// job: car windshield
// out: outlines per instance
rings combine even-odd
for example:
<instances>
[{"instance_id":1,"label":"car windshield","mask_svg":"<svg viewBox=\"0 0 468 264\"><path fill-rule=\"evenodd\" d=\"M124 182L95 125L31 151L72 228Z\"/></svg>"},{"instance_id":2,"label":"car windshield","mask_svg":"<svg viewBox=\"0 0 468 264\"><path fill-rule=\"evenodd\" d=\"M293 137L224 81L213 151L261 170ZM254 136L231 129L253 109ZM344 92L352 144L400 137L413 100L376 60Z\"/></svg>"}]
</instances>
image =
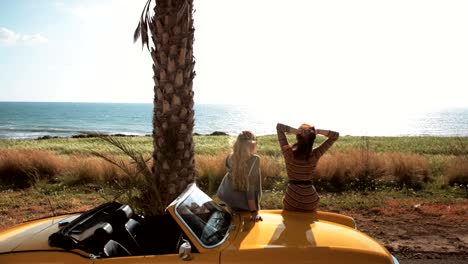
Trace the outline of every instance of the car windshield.
<instances>
[{"instance_id":1,"label":"car windshield","mask_svg":"<svg viewBox=\"0 0 468 264\"><path fill-rule=\"evenodd\" d=\"M217 246L227 238L231 223L231 216L224 208L213 202L211 198L197 188L194 188L193 192L182 202L176 207L176 212L185 223L194 236L206 247L209 248Z\"/></svg>"}]
</instances>

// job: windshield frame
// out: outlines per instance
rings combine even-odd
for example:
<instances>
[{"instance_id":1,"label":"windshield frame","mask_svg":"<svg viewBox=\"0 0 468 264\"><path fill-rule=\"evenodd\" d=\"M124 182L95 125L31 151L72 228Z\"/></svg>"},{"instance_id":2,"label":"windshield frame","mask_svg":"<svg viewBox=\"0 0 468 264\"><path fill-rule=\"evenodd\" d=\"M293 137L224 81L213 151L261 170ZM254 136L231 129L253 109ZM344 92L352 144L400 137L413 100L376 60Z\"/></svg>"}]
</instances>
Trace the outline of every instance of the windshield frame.
<instances>
[{"instance_id":1,"label":"windshield frame","mask_svg":"<svg viewBox=\"0 0 468 264\"><path fill-rule=\"evenodd\" d=\"M233 226L233 217L228 210L225 209L216 203L206 194L197 187L195 183L191 183L187 188L182 194L171 203L168 207L174 206L174 212L176 216L192 235L203 248L209 249L217 247L221 245L226 241L229 236ZM229 221L229 225L223 225L223 228L226 229L225 233L221 233L223 236L223 238L213 244L207 244L202 238L202 234L198 235L194 230L194 228L191 224L187 222L183 215L181 215L180 211L182 208L180 207L184 205L184 202L188 201L191 197L194 201L204 205L208 203L210 208L203 208L210 211L210 217L217 213L217 215L222 214L224 217L224 219ZM200 215L198 215L192 211L189 212L196 216L201 219ZM206 222L203 227L204 229L208 226ZM188 210L186 205L183 210ZM230 216L227 218L224 216ZM210 228L214 228L211 225Z\"/></svg>"}]
</instances>

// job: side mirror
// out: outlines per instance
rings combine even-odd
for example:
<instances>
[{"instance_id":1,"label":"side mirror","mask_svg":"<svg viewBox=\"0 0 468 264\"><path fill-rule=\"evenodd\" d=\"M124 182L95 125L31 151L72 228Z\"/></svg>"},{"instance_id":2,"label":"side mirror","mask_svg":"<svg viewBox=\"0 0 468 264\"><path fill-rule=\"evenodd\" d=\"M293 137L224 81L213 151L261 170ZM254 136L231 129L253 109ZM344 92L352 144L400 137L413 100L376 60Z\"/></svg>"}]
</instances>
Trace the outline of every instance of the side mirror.
<instances>
[{"instance_id":1,"label":"side mirror","mask_svg":"<svg viewBox=\"0 0 468 264\"><path fill-rule=\"evenodd\" d=\"M184 238L183 242L184 241L179 248L179 256L182 260L187 261L192 259L191 251L191 247L190 243L186 240Z\"/></svg>"}]
</instances>

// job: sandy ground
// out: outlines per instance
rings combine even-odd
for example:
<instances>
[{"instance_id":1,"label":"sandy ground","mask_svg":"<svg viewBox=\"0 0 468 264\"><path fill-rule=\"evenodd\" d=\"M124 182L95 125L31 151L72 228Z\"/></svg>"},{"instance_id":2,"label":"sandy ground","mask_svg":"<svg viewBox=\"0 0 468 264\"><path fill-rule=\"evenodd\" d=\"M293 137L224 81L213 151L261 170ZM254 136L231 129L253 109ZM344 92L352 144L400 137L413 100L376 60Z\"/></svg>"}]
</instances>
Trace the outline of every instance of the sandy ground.
<instances>
[{"instance_id":1,"label":"sandy ground","mask_svg":"<svg viewBox=\"0 0 468 264\"><path fill-rule=\"evenodd\" d=\"M371 209L364 212L360 211L353 211L346 213L355 218L359 230L364 232L382 243L403 263L468 263L468 203L464 204L447 205L435 204L417 204L411 207L404 206L399 206L398 201L392 201L384 207Z\"/></svg>"}]
</instances>

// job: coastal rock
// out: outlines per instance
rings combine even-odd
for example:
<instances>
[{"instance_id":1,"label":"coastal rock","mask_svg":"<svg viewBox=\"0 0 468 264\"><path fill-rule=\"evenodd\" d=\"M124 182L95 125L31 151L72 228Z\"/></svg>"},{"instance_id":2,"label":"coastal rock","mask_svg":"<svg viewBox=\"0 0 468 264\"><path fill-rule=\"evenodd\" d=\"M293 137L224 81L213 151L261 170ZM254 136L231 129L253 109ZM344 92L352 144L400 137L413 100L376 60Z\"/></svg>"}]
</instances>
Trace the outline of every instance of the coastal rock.
<instances>
[{"instance_id":1,"label":"coastal rock","mask_svg":"<svg viewBox=\"0 0 468 264\"><path fill-rule=\"evenodd\" d=\"M59 136L51 136L47 135L36 138L38 140L56 139L59 138L93 138L99 136L96 134L76 134L68 137L66 136L61 137ZM193 133L194 136L228 136L230 135L225 132L219 131L215 131L210 134L207 134ZM129 135L117 133L118 134L108 134L108 136L117 137L149 137L153 136L151 134L141 135ZM103 134L101 135L105 135L107 134Z\"/></svg>"},{"instance_id":2,"label":"coastal rock","mask_svg":"<svg viewBox=\"0 0 468 264\"><path fill-rule=\"evenodd\" d=\"M38 136L37 140L44 140L58 138L60 137L56 136L50 136L47 135L39 137Z\"/></svg>"},{"instance_id":3,"label":"coastal rock","mask_svg":"<svg viewBox=\"0 0 468 264\"><path fill-rule=\"evenodd\" d=\"M228 134L224 132L218 131L214 131L214 132L209 135L212 136L228 136Z\"/></svg>"},{"instance_id":4,"label":"coastal rock","mask_svg":"<svg viewBox=\"0 0 468 264\"><path fill-rule=\"evenodd\" d=\"M117 133L118 134L108 134L110 135L104 134L82 134L72 135L71 138L91 138L98 137L99 135L103 136L120 137L138 137L138 135L133 135L129 134L129 135Z\"/></svg>"}]
</instances>

